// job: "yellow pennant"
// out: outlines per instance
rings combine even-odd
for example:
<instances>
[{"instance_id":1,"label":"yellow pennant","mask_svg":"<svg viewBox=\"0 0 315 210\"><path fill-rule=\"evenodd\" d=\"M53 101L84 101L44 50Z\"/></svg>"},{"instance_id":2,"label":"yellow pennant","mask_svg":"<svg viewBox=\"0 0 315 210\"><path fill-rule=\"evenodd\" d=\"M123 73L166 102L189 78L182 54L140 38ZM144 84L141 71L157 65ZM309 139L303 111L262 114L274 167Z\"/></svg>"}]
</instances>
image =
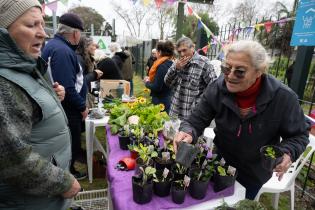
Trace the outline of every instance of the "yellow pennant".
<instances>
[{"instance_id":1,"label":"yellow pennant","mask_svg":"<svg viewBox=\"0 0 315 210\"><path fill-rule=\"evenodd\" d=\"M144 6L148 6L150 2L150 0L143 0L143 2Z\"/></svg>"}]
</instances>

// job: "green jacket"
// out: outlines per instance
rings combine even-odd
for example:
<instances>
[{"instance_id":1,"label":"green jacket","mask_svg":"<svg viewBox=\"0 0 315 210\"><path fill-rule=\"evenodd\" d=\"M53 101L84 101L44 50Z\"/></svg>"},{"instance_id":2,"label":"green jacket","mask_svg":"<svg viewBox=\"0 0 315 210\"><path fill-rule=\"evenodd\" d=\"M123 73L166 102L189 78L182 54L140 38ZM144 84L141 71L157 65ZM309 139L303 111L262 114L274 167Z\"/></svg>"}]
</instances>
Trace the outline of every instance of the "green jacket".
<instances>
[{"instance_id":1,"label":"green jacket","mask_svg":"<svg viewBox=\"0 0 315 210\"><path fill-rule=\"evenodd\" d=\"M68 168L71 157L71 151L70 134L66 117L59 101L52 88L42 76L43 72L35 60L27 56L18 48L5 29L0 28L0 84L1 88L0 93L0 131L1 135L0 148L0 209L29 210L50 210L68 209L69 200L62 198L61 194L69 190L72 184L74 177L68 172Z\"/></svg>"}]
</instances>

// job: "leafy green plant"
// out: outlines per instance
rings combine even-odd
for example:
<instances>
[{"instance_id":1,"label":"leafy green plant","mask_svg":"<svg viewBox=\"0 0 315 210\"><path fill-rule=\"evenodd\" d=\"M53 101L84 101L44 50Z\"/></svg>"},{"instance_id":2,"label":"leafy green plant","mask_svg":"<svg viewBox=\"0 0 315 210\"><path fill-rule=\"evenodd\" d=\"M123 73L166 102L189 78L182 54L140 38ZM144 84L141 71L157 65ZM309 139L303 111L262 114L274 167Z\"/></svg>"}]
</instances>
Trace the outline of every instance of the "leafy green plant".
<instances>
[{"instance_id":1,"label":"leafy green plant","mask_svg":"<svg viewBox=\"0 0 315 210\"><path fill-rule=\"evenodd\" d=\"M219 165L217 168L217 170L220 176L227 176L227 174L225 168Z\"/></svg>"},{"instance_id":2,"label":"leafy green plant","mask_svg":"<svg viewBox=\"0 0 315 210\"><path fill-rule=\"evenodd\" d=\"M176 163L175 168L175 173L180 174L185 174L187 172L187 168L183 166L178 163Z\"/></svg>"},{"instance_id":3,"label":"leafy green plant","mask_svg":"<svg viewBox=\"0 0 315 210\"><path fill-rule=\"evenodd\" d=\"M139 156L142 160L145 163L143 164L148 164L151 158L159 156L158 155L158 154L155 150L154 152L154 148L151 144L151 146L145 146L141 143L140 142L139 146L135 146L135 145L129 147L130 150L132 147L132 150L138 152Z\"/></svg>"},{"instance_id":4,"label":"leafy green plant","mask_svg":"<svg viewBox=\"0 0 315 210\"><path fill-rule=\"evenodd\" d=\"M127 124L123 126L124 127L119 130L119 134L124 137L126 137L130 136L130 129L128 124Z\"/></svg>"},{"instance_id":5,"label":"leafy green plant","mask_svg":"<svg viewBox=\"0 0 315 210\"><path fill-rule=\"evenodd\" d=\"M214 165L210 163L206 165L204 169L197 170L193 173L191 178L194 180L202 181L205 182L209 180L210 180L210 179L214 172Z\"/></svg>"},{"instance_id":6,"label":"leafy green plant","mask_svg":"<svg viewBox=\"0 0 315 210\"><path fill-rule=\"evenodd\" d=\"M265 151L265 156L270 157L273 159L277 158L276 157L276 153L273 147L269 146L268 146Z\"/></svg>"},{"instance_id":7,"label":"leafy green plant","mask_svg":"<svg viewBox=\"0 0 315 210\"><path fill-rule=\"evenodd\" d=\"M155 175L154 178L154 180L152 181L157 182L164 182L172 180L171 179L171 178L169 175L168 177L169 171L168 172L166 175L164 174L165 170L164 172L159 174L160 175Z\"/></svg>"},{"instance_id":8,"label":"leafy green plant","mask_svg":"<svg viewBox=\"0 0 315 210\"><path fill-rule=\"evenodd\" d=\"M140 169L142 172L141 177L142 175L142 179L141 186L143 186L148 183L148 180L156 176L156 169L150 166L149 166L147 167L144 169L142 168L144 167L140 167Z\"/></svg>"}]
</instances>

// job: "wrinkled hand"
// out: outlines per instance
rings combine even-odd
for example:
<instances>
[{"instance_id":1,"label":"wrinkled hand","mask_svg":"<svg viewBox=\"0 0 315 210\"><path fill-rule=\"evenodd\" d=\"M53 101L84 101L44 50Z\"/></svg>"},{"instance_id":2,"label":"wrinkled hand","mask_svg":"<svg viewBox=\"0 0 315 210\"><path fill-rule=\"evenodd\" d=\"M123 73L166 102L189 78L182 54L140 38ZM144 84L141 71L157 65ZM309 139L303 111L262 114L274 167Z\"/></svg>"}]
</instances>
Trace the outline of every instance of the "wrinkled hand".
<instances>
[{"instance_id":1,"label":"wrinkled hand","mask_svg":"<svg viewBox=\"0 0 315 210\"><path fill-rule=\"evenodd\" d=\"M63 101L65 96L65 88L57 82L56 81L53 85L53 88L60 101Z\"/></svg>"},{"instance_id":2,"label":"wrinkled hand","mask_svg":"<svg viewBox=\"0 0 315 210\"><path fill-rule=\"evenodd\" d=\"M177 152L177 148L180 142L183 141L188 143L192 143L192 139L193 140L191 135L187 133L181 131L176 133L173 141L174 151L176 154Z\"/></svg>"},{"instance_id":3,"label":"wrinkled hand","mask_svg":"<svg viewBox=\"0 0 315 210\"><path fill-rule=\"evenodd\" d=\"M145 78L144 76L143 82L145 83L150 81L148 76L146 76Z\"/></svg>"},{"instance_id":4,"label":"wrinkled hand","mask_svg":"<svg viewBox=\"0 0 315 210\"><path fill-rule=\"evenodd\" d=\"M85 110L86 111L81 112L83 122L85 120L88 115L89 110L88 109L87 107Z\"/></svg>"},{"instance_id":5,"label":"wrinkled hand","mask_svg":"<svg viewBox=\"0 0 315 210\"><path fill-rule=\"evenodd\" d=\"M179 69L180 70L184 68L190 59L192 57L187 56L185 57L183 57L177 60L176 63L176 69Z\"/></svg>"},{"instance_id":6,"label":"wrinkled hand","mask_svg":"<svg viewBox=\"0 0 315 210\"><path fill-rule=\"evenodd\" d=\"M283 159L281 163L277 165L273 171L276 172L277 172L276 175L277 176L279 181L281 181L282 178L284 174L290 167L292 163L291 158L288 154L284 154L283 157Z\"/></svg>"},{"instance_id":7,"label":"wrinkled hand","mask_svg":"<svg viewBox=\"0 0 315 210\"><path fill-rule=\"evenodd\" d=\"M103 74L103 72L101 70L97 69L95 70L93 71L95 71L97 75L97 79L101 78Z\"/></svg>"},{"instance_id":8,"label":"wrinkled hand","mask_svg":"<svg viewBox=\"0 0 315 210\"><path fill-rule=\"evenodd\" d=\"M77 182L76 178L72 184L71 189L66 192L61 195L65 198L72 198L76 196L81 189L81 187L78 181Z\"/></svg>"}]
</instances>

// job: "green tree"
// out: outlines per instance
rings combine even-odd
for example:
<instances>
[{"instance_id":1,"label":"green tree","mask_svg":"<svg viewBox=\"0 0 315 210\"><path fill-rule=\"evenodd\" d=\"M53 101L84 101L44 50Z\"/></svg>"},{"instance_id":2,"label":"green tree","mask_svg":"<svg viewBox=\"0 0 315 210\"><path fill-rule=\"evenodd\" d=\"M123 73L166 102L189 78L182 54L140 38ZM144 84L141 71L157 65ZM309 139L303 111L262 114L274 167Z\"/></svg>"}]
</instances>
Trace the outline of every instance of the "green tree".
<instances>
[{"instance_id":1,"label":"green tree","mask_svg":"<svg viewBox=\"0 0 315 210\"><path fill-rule=\"evenodd\" d=\"M198 19L194 16L187 16L184 18L183 33L184 35L191 38L195 43L197 38ZM202 22L216 35L217 35L219 31L219 27L217 23L211 18L209 16L207 13L198 13L199 17L201 17ZM202 32L205 33L205 31Z\"/></svg>"},{"instance_id":2,"label":"green tree","mask_svg":"<svg viewBox=\"0 0 315 210\"><path fill-rule=\"evenodd\" d=\"M71 9L68 11L76 14L80 17L81 17L84 23L85 32L86 31L90 31L91 29L91 24L94 24L94 30L97 31L101 31L101 27L102 27L105 20L101 14L100 14L94 9L90 7L89 7L79 6L81 7L76 7L72 9Z\"/></svg>"}]
</instances>

